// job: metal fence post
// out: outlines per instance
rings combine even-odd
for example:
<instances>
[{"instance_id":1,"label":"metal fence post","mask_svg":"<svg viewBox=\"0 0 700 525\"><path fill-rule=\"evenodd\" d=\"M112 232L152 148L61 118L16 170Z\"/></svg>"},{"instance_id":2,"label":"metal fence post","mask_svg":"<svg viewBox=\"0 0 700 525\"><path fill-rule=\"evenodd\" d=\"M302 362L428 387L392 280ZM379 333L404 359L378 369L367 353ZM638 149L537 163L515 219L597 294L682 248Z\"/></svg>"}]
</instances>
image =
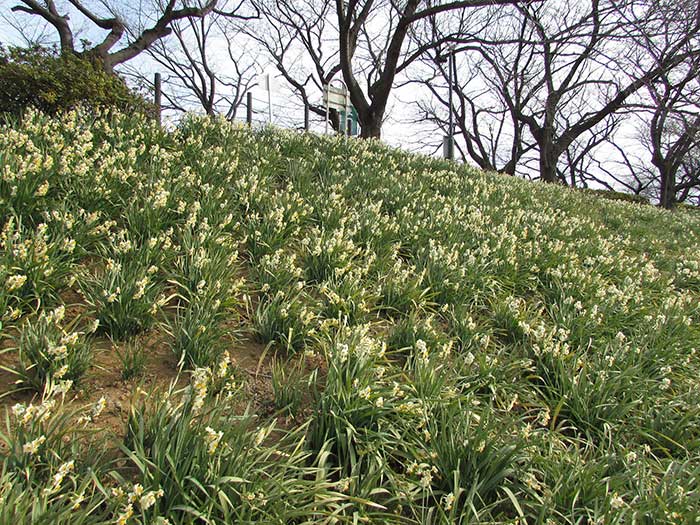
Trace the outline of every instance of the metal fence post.
<instances>
[{"instance_id":1,"label":"metal fence post","mask_svg":"<svg viewBox=\"0 0 700 525\"><path fill-rule=\"evenodd\" d=\"M155 93L154 96L154 103L156 110L156 118L159 125L163 124L162 123L162 96L161 73L155 73L154 82Z\"/></svg>"},{"instance_id":2,"label":"metal fence post","mask_svg":"<svg viewBox=\"0 0 700 525\"><path fill-rule=\"evenodd\" d=\"M305 102L304 109L304 130L308 132L309 130L309 116L310 118L309 111L309 104Z\"/></svg>"},{"instance_id":3,"label":"metal fence post","mask_svg":"<svg viewBox=\"0 0 700 525\"><path fill-rule=\"evenodd\" d=\"M247 96L246 120L246 121L249 126L252 126L253 114L253 97L252 92L248 91Z\"/></svg>"}]
</instances>

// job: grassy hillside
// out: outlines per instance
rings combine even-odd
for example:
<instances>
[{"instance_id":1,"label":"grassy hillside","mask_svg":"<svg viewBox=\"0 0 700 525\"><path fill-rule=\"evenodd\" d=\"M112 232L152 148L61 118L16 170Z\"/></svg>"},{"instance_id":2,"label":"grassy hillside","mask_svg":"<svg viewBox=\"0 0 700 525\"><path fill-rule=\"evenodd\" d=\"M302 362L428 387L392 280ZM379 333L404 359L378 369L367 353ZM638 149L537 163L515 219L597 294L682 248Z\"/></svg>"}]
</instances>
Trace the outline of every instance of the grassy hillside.
<instances>
[{"instance_id":1,"label":"grassy hillside","mask_svg":"<svg viewBox=\"0 0 700 525\"><path fill-rule=\"evenodd\" d=\"M2 390L7 417L0 438L0 523L532 523L696 523L700 518L700 215L603 200L588 194L474 171L464 167L387 149L378 143L272 131L256 132L209 119L190 119L172 133L127 116L101 121L73 114L56 121L37 115L0 128L0 287Z\"/></svg>"}]
</instances>

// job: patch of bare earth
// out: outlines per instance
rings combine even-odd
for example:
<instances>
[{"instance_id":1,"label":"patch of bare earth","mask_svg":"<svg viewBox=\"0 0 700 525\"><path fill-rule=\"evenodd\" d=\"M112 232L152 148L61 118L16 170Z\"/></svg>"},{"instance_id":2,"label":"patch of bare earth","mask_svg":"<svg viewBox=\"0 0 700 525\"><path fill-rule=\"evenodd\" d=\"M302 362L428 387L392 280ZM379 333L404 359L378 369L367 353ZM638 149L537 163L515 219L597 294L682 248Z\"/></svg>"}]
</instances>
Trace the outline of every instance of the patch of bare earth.
<instances>
[{"instance_id":1,"label":"patch of bare earth","mask_svg":"<svg viewBox=\"0 0 700 525\"><path fill-rule=\"evenodd\" d=\"M136 344L143 346L146 360L142 375L126 380L122 378L122 365L118 353L124 343L112 342L106 338L99 338L95 340L93 363L66 399L66 409L76 409L94 404L104 396L106 403L105 409L96 424L102 433L115 445L123 437L126 422L136 390L167 389L173 382L176 388L186 387L191 375L186 372L178 373L178 359L172 352L163 333L153 330L137 336ZM232 368L237 371L245 385L247 400L255 411L268 412L273 395L270 383L269 360L263 355L265 346L253 341L239 340L228 347ZM17 403L37 402L41 394L21 387L16 383L17 377L10 371L18 366L17 351L8 351L0 355L0 416ZM13 343L6 340L2 343L6 349Z\"/></svg>"}]
</instances>

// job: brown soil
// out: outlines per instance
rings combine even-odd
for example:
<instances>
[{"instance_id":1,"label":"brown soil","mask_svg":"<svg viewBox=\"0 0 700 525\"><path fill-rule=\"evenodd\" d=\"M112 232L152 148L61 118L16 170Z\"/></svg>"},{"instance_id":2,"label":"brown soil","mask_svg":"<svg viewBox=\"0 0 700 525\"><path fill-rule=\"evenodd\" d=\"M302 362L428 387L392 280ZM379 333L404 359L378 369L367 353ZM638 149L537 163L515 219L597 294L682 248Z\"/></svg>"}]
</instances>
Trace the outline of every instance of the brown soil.
<instances>
[{"instance_id":1,"label":"brown soil","mask_svg":"<svg viewBox=\"0 0 700 525\"><path fill-rule=\"evenodd\" d=\"M88 407L104 397L107 405L95 425L114 447L109 446L116 458L121 455L116 448L124 434L126 421L136 392L140 390L166 389L174 382L176 389L188 385L190 374L186 371L178 371L178 359L169 348L166 333L154 329L138 336L131 343L143 348L146 356L143 373L126 381L122 376L122 365L118 352L124 353L126 343L114 342L105 337L95 339L93 363L79 383L74 386L66 399L67 409L80 409ZM277 416L277 424L281 429L294 427L293 417L278 416L272 385L272 364L277 359L286 360L286 355L275 356L275 350L249 337L250 321L248 308L240 307L224 325L232 370L245 390L244 402L251 411L263 417ZM42 393L21 388L13 371L18 365L18 355L11 347L16 343L9 337L0 337L0 418L17 403L36 403ZM74 322L83 328L93 322L83 297L73 290L66 290L60 296L66 309L65 322L69 324ZM300 358L304 360L303 367L307 372L317 368L323 376L323 358ZM296 417L307 417L310 411L310 394L304 401L304 407ZM0 455L4 452L0 443Z\"/></svg>"},{"instance_id":2,"label":"brown soil","mask_svg":"<svg viewBox=\"0 0 700 525\"><path fill-rule=\"evenodd\" d=\"M96 423L98 427L108 434L118 438L123 434L133 395L137 389L149 391L155 388L167 388L173 381L178 388L186 386L189 381L189 372L178 373L178 360L168 346L163 334L154 330L138 336L135 344L142 345L146 354L145 370L142 375L125 381L122 377L122 366L117 352L122 349L124 343L113 343L104 337L96 340L94 361L78 385L74 386L70 396L67 400L68 408L78 408L96 403L103 396L106 401L106 408ZM272 389L270 383L270 357L264 355L265 346L252 341L241 340L231 344L228 350L233 368L241 377L246 386L246 394L254 409L266 413L272 403ZM40 397L40 393L21 388L16 382L17 378L11 371L18 365L16 351L6 350L12 346L12 340L6 339L0 345L6 352L0 354L0 415L4 415L14 404L35 402Z\"/></svg>"}]
</instances>

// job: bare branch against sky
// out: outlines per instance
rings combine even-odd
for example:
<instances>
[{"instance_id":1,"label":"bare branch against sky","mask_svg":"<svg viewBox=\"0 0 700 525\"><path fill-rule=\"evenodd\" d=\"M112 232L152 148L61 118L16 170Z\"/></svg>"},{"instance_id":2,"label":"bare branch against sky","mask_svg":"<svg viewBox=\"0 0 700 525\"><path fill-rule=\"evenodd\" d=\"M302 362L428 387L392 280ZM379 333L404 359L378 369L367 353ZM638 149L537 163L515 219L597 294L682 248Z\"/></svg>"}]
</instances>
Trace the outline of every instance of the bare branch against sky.
<instances>
[{"instance_id":1,"label":"bare branch against sky","mask_svg":"<svg viewBox=\"0 0 700 525\"><path fill-rule=\"evenodd\" d=\"M159 1L151 12L152 18L148 24L142 25L144 12L138 12L138 22L130 21L118 14L119 5L105 2L95 7L89 6L80 0L68 0L67 5L59 5L53 0L18 0L17 4L11 7L12 12L42 20L52 26L57 35L62 53L71 53L99 58L106 71L111 72L116 66L133 59L158 40L169 35L172 31L171 23L188 18L200 18L207 15L215 8L217 0L209 0L203 5L193 5L181 4L176 0L168 0L166 4ZM68 5L76 13L95 28L103 32L100 43L88 45L79 50L76 40L77 21L68 14Z\"/></svg>"}]
</instances>

